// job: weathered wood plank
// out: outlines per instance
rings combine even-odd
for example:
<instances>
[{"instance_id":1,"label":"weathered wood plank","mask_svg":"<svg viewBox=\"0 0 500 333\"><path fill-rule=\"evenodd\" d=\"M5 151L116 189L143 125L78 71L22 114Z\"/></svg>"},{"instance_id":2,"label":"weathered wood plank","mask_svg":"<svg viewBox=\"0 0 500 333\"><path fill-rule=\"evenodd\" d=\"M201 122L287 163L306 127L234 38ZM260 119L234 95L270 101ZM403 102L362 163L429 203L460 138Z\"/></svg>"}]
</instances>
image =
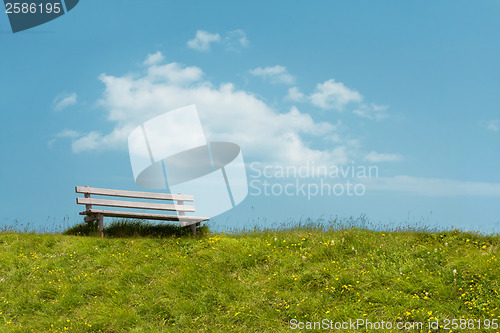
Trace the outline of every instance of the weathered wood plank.
<instances>
[{"instance_id":1,"label":"weathered wood plank","mask_svg":"<svg viewBox=\"0 0 500 333\"><path fill-rule=\"evenodd\" d=\"M84 186L75 186L75 193L82 193L98 195L109 196L121 197L138 198L148 199L167 200L173 200L194 201L194 197L191 195L178 194L160 193L143 192L133 191L129 191L109 189L95 188Z\"/></svg>"},{"instance_id":2,"label":"weathered wood plank","mask_svg":"<svg viewBox=\"0 0 500 333\"><path fill-rule=\"evenodd\" d=\"M209 220L209 217L183 216L160 214L134 212L114 211L93 209L89 211L80 212L80 215L93 215L102 214L102 216L113 217L133 218L144 219L157 220L176 221L181 222L181 226L185 226L198 223Z\"/></svg>"},{"instance_id":3,"label":"weathered wood plank","mask_svg":"<svg viewBox=\"0 0 500 333\"><path fill-rule=\"evenodd\" d=\"M114 207L127 208L144 209L159 210L180 211L189 212L194 212L195 210L194 206L179 205L165 204L155 203L139 202L123 201L103 199L89 198L77 198L77 204L93 205L100 206Z\"/></svg>"}]
</instances>

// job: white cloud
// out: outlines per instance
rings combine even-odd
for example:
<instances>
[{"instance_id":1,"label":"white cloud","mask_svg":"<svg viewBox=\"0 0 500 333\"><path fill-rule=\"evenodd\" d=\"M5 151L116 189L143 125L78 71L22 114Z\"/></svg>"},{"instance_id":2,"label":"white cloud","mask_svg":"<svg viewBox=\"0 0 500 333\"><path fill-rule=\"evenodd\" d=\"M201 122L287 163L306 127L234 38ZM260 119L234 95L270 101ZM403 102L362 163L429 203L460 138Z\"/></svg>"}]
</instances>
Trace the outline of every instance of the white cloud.
<instances>
[{"instance_id":1,"label":"white cloud","mask_svg":"<svg viewBox=\"0 0 500 333\"><path fill-rule=\"evenodd\" d=\"M285 113L280 113L250 92L236 89L230 82L216 86L205 79L201 69L193 66L186 67L176 63L162 65L151 65L140 76L115 76L103 74L99 77L106 87L100 102L105 111L107 119L114 125L114 129L108 133L91 132L73 142L73 151L80 152L91 150L121 149L126 150L127 137L131 130L143 122L165 112L195 103L207 137L211 141L227 141L239 144L246 158L263 162L276 162L294 164L301 164L308 160L323 164L346 163L351 158L350 144L339 135L337 126L326 122L317 122L311 116L294 107ZM304 135L321 140L332 146L328 149L314 149L303 139Z\"/></svg>"},{"instance_id":2,"label":"white cloud","mask_svg":"<svg viewBox=\"0 0 500 333\"><path fill-rule=\"evenodd\" d=\"M133 128L131 125L123 124L116 127L109 133L104 135L96 131L92 131L89 133L80 137L72 143L72 148L73 152L78 153L91 150L118 150L123 148L123 145L127 140L129 134Z\"/></svg>"},{"instance_id":3,"label":"white cloud","mask_svg":"<svg viewBox=\"0 0 500 333\"><path fill-rule=\"evenodd\" d=\"M362 95L356 91L348 88L341 82L336 82L333 78L321 84L317 84L316 89L309 97L312 104L323 109L343 110L346 105L350 103L360 103L363 99Z\"/></svg>"},{"instance_id":4,"label":"white cloud","mask_svg":"<svg viewBox=\"0 0 500 333\"><path fill-rule=\"evenodd\" d=\"M417 195L430 196L500 196L500 183L495 183L475 182L454 180L448 179L415 177L403 175L401 176L366 179L367 191L373 190L395 192Z\"/></svg>"},{"instance_id":5,"label":"white cloud","mask_svg":"<svg viewBox=\"0 0 500 333\"><path fill-rule=\"evenodd\" d=\"M224 40L226 47L226 49L233 51L238 51L242 48L245 48L249 46L249 41L246 36L246 34L243 30L237 29L238 30L229 31L226 36Z\"/></svg>"},{"instance_id":6,"label":"white cloud","mask_svg":"<svg viewBox=\"0 0 500 333\"><path fill-rule=\"evenodd\" d=\"M358 91L348 88L341 82L336 82L333 78L322 83L318 83L314 92L305 97L303 93L296 87L290 88L285 99L288 100L299 102L306 100L310 102L313 105L325 110L332 110L341 111L345 110L348 105L351 105L352 113L360 117L379 121L388 117L387 111L388 107L375 104L367 104L363 103L364 98Z\"/></svg>"},{"instance_id":7,"label":"white cloud","mask_svg":"<svg viewBox=\"0 0 500 333\"><path fill-rule=\"evenodd\" d=\"M487 130L494 131L499 131L500 129L500 120L498 119L494 119L496 120L491 120L486 122L485 127Z\"/></svg>"},{"instance_id":8,"label":"white cloud","mask_svg":"<svg viewBox=\"0 0 500 333\"><path fill-rule=\"evenodd\" d=\"M75 130L65 129L55 135L52 139L48 141L48 146L51 147L58 139L63 138L69 138L74 140L75 139L81 136L81 134Z\"/></svg>"},{"instance_id":9,"label":"white cloud","mask_svg":"<svg viewBox=\"0 0 500 333\"><path fill-rule=\"evenodd\" d=\"M369 105L363 104L357 108L352 111L355 114L361 117L369 119L380 120L384 119L388 117L388 115L385 111L389 108L386 106L381 106L374 104Z\"/></svg>"},{"instance_id":10,"label":"white cloud","mask_svg":"<svg viewBox=\"0 0 500 333\"><path fill-rule=\"evenodd\" d=\"M56 134L56 137L59 138L76 138L80 136L80 134L78 131L67 129L64 130Z\"/></svg>"},{"instance_id":11,"label":"white cloud","mask_svg":"<svg viewBox=\"0 0 500 333\"><path fill-rule=\"evenodd\" d=\"M75 93L68 94L66 93L62 93L55 97L53 101L52 106L55 111L60 111L72 105L76 104L77 100L77 94Z\"/></svg>"},{"instance_id":12,"label":"white cloud","mask_svg":"<svg viewBox=\"0 0 500 333\"><path fill-rule=\"evenodd\" d=\"M213 34L206 31L200 30L199 29L196 33L195 38L187 42L188 47L198 51L208 51L210 48L210 44L216 42L220 42L221 40L221 36L217 33Z\"/></svg>"},{"instance_id":13,"label":"white cloud","mask_svg":"<svg viewBox=\"0 0 500 333\"><path fill-rule=\"evenodd\" d=\"M195 37L187 42L188 47L197 51L206 51L210 50L211 44L216 43L221 44L225 46L226 50L231 51L239 52L243 48L248 47L250 43L246 36L246 33L242 30L237 29L227 32L223 38L219 33L211 33L206 31L200 30L197 31Z\"/></svg>"},{"instance_id":14,"label":"white cloud","mask_svg":"<svg viewBox=\"0 0 500 333\"><path fill-rule=\"evenodd\" d=\"M153 65L148 68L148 78L153 82L164 82L172 84L188 84L200 80L203 74L203 72L197 67L192 66L190 67L184 67L177 63L174 62L163 65Z\"/></svg>"},{"instance_id":15,"label":"white cloud","mask_svg":"<svg viewBox=\"0 0 500 333\"><path fill-rule=\"evenodd\" d=\"M285 96L285 100L291 100L289 101L299 102L304 100L305 95L300 91L298 87L292 87L288 89L288 93L286 97Z\"/></svg>"},{"instance_id":16,"label":"white cloud","mask_svg":"<svg viewBox=\"0 0 500 333\"><path fill-rule=\"evenodd\" d=\"M72 147L73 152L78 153L87 150L94 150L100 147L100 146L103 142L102 135L95 131L93 131L73 142Z\"/></svg>"},{"instance_id":17,"label":"white cloud","mask_svg":"<svg viewBox=\"0 0 500 333\"><path fill-rule=\"evenodd\" d=\"M269 79L273 83L293 84L295 81L294 77L288 73L286 67L278 65L271 67L260 67L250 70L250 74L255 76L259 76L265 79Z\"/></svg>"},{"instance_id":18,"label":"white cloud","mask_svg":"<svg viewBox=\"0 0 500 333\"><path fill-rule=\"evenodd\" d=\"M336 82L335 79L330 79L322 83L317 84L315 90L307 96L301 92L299 88L294 86L288 89L288 93L285 97L285 100L296 102L308 102L315 106L325 110L329 110L344 111L348 105L352 111L352 113L360 117L379 121L388 117L387 111L388 107L375 104L367 104L363 103L364 98L358 91L348 88L341 82ZM263 76L279 75L281 72L285 72L286 68L279 66L273 67L257 68L253 74L259 74Z\"/></svg>"},{"instance_id":19,"label":"white cloud","mask_svg":"<svg viewBox=\"0 0 500 333\"><path fill-rule=\"evenodd\" d=\"M365 155L363 160L371 163L388 162L402 161L402 156L398 154L392 154L378 153L374 151L371 151L371 152Z\"/></svg>"},{"instance_id":20,"label":"white cloud","mask_svg":"<svg viewBox=\"0 0 500 333\"><path fill-rule=\"evenodd\" d=\"M154 65L155 65L163 61L164 59L164 58L163 54L159 51L155 52L157 53L152 54L148 54L143 64L147 66Z\"/></svg>"}]
</instances>

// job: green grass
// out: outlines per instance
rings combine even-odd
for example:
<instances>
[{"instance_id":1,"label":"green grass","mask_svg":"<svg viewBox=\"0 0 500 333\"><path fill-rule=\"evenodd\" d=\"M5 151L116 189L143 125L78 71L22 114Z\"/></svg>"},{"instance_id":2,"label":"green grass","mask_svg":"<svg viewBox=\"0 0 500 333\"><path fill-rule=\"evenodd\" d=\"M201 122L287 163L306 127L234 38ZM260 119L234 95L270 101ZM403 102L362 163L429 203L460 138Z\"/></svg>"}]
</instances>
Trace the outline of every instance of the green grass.
<instances>
[{"instance_id":1,"label":"green grass","mask_svg":"<svg viewBox=\"0 0 500 333\"><path fill-rule=\"evenodd\" d=\"M117 221L105 230L106 238L94 237L96 229L80 226L69 229L65 235L4 232L0 233L0 332L170 332L219 332L232 331L255 332L289 332L291 318L307 323L326 319L336 322L364 319L374 322L423 322L450 319L499 319L499 237L459 231L410 231L378 232L352 228L333 228L309 225L279 230L256 230L233 233L212 233L205 226L196 238L176 227Z\"/></svg>"}]
</instances>

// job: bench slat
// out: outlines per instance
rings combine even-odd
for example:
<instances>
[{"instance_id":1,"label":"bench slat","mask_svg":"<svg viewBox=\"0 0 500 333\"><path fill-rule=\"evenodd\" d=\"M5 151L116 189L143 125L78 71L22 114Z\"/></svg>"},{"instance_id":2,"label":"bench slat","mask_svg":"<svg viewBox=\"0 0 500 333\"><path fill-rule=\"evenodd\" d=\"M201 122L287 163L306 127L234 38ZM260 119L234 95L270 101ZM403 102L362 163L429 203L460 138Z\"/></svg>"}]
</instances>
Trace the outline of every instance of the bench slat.
<instances>
[{"instance_id":1,"label":"bench slat","mask_svg":"<svg viewBox=\"0 0 500 333\"><path fill-rule=\"evenodd\" d=\"M137 202L123 201L102 199L90 198L77 198L77 204L93 205L100 206L117 207L126 208L145 209L160 210L179 211L190 212L194 212L195 210L194 206L163 204L157 203Z\"/></svg>"},{"instance_id":2,"label":"bench slat","mask_svg":"<svg viewBox=\"0 0 500 333\"><path fill-rule=\"evenodd\" d=\"M173 200L194 201L194 197L191 195L178 194L160 193L143 192L133 191L129 191L109 189L95 188L84 186L75 186L75 193L85 193L97 195L112 196L118 197L141 198L148 199L169 200Z\"/></svg>"},{"instance_id":3,"label":"bench slat","mask_svg":"<svg viewBox=\"0 0 500 333\"><path fill-rule=\"evenodd\" d=\"M200 222L209 220L208 217L182 216L172 215L132 212L131 212L100 210L93 209L89 211L80 212L80 215L85 215L102 214L103 216L114 217L136 218L141 219L161 220L174 221L179 221L181 224L181 226L185 226Z\"/></svg>"}]
</instances>

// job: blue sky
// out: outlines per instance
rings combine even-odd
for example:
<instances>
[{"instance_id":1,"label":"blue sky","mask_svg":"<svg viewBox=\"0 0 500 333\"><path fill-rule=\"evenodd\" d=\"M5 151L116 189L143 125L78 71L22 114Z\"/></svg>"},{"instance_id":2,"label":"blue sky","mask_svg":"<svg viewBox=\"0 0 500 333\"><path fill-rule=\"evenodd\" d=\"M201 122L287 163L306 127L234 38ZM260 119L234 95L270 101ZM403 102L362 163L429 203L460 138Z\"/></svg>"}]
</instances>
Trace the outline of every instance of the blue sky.
<instances>
[{"instance_id":1,"label":"blue sky","mask_svg":"<svg viewBox=\"0 0 500 333\"><path fill-rule=\"evenodd\" d=\"M0 107L3 117L0 128L1 223L9 225L15 220L37 226L80 223L79 208L75 203L74 185L136 190L127 149L127 136L132 128L160 113L194 103L213 138L238 143L246 160L248 181L257 179L249 164L265 167L298 166L307 162L320 166L377 166L379 178L358 180L366 190L363 196L301 195L256 195L255 190L237 207L211 220L216 228L324 217L358 217L364 213L373 224L392 226L420 222L427 225L499 232L500 228L500 23L500 0L426 2L376 1L246 2L94 1L81 1L72 11L39 27L12 34L6 13L0 14ZM297 180L272 177L267 181L278 185ZM300 179L310 185L319 179Z\"/></svg>"}]
</instances>

